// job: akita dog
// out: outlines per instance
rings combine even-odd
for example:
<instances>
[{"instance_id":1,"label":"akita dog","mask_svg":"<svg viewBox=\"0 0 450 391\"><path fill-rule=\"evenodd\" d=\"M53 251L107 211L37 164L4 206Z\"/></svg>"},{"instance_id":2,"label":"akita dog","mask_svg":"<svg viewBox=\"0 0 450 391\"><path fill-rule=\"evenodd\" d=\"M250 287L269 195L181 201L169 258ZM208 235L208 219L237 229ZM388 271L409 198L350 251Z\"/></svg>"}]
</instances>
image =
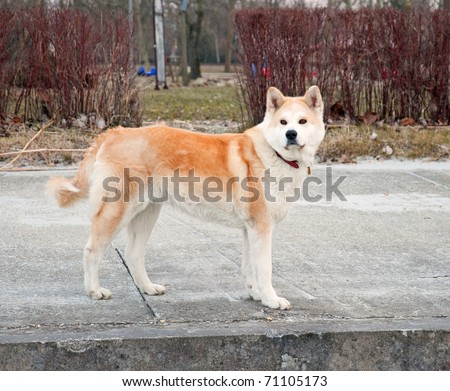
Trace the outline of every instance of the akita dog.
<instances>
[{"instance_id":1,"label":"akita dog","mask_svg":"<svg viewBox=\"0 0 450 391\"><path fill-rule=\"evenodd\" d=\"M275 226L287 213L289 201L309 173L315 153L325 134L322 98L318 87L312 85L303 97L286 97L274 87L268 88L266 110L263 122L241 134L212 135L160 126L133 129L119 127L100 135L86 152L75 178L54 177L48 181L47 190L54 195L61 207L69 206L79 199L88 197L93 208L91 234L84 251L84 277L86 293L93 299L109 299L112 293L99 285L99 266L106 248L121 229L126 227L128 233L125 259L135 283L141 291L149 295L159 295L165 293L165 287L151 282L146 272L144 253L145 247L159 214L162 204L166 202L194 216L242 229L244 239L242 269L246 289L250 297L271 308L290 309L290 303L277 295L272 285L272 234Z\"/></svg>"}]
</instances>

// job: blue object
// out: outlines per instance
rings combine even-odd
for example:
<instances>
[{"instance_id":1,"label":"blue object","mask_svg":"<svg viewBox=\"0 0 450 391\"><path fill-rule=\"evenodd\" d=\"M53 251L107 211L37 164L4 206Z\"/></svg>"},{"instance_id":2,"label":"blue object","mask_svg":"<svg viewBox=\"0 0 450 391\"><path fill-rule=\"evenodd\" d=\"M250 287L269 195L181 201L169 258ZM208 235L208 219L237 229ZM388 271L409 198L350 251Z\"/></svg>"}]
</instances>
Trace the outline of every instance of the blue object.
<instances>
[{"instance_id":1,"label":"blue object","mask_svg":"<svg viewBox=\"0 0 450 391\"><path fill-rule=\"evenodd\" d=\"M151 68L149 72L146 72L145 68L144 66L140 66L138 69L137 74L139 76L145 76L149 77L152 76L156 76L156 68L154 67Z\"/></svg>"},{"instance_id":2,"label":"blue object","mask_svg":"<svg viewBox=\"0 0 450 391\"><path fill-rule=\"evenodd\" d=\"M142 76L146 74L145 68L144 66L140 66L138 69L137 74L138 76Z\"/></svg>"},{"instance_id":3,"label":"blue object","mask_svg":"<svg viewBox=\"0 0 450 391\"><path fill-rule=\"evenodd\" d=\"M144 74L148 77L151 76L156 76L156 68L154 67L152 67L150 71L151 72L147 72Z\"/></svg>"}]
</instances>

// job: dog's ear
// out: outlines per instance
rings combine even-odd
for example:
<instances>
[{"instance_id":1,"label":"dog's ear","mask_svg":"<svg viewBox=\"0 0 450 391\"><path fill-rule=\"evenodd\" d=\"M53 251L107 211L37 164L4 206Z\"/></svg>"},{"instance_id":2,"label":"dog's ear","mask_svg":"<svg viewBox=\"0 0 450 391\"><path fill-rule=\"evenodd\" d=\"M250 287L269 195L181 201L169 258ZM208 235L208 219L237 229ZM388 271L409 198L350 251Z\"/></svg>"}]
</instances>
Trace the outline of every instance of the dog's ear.
<instances>
[{"instance_id":1,"label":"dog's ear","mask_svg":"<svg viewBox=\"0 0 450 391\"><path fill-rule=\"evenodd\" d=\"M323 103L320 91L318 87L316 86L311 86L307 91L304 97L304 99L307 104L311 109L316 111L320 113L323 113Z\"/></svg>"},{"instance_id":2,"label":"dog's ear","mask_svg":"<svg viewBox=\"0 0 450 391\"><path fill-rule=\"evenodd\" d=\"M266 113L273 113L278 110L285 101L285 97L284 96L278 89L274 87L270 87L267 92L267 96Z\"/></svg>"}]
</instances>

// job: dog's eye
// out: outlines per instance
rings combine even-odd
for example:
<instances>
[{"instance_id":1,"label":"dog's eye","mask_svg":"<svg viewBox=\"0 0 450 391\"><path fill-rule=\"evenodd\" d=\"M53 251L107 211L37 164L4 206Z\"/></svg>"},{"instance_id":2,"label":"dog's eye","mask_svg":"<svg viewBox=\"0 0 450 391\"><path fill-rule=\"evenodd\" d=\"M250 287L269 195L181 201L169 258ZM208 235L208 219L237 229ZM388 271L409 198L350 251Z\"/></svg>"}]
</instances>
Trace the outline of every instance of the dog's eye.
<instances>
[{"instance_id":1,"label":"dog's eye","mask_svg":"<svg viewBox=\"0 0 450 391\"><path fill-rule=\"evenodd\" d=\"M286 120L282 120L279 122L283 125L287 125L287 121Z\"/></svg>"},{"instance_id":2,"label":"dog's eye","mask_svg":"<svg viewBox=\"0 0 450 391\"><path fill-rule=\"evenodd\" d=\"M300 119L299 121L300 122L298 123L302 125L307 123L307 120L305 119Z\"/></svg>"}]
</instances>

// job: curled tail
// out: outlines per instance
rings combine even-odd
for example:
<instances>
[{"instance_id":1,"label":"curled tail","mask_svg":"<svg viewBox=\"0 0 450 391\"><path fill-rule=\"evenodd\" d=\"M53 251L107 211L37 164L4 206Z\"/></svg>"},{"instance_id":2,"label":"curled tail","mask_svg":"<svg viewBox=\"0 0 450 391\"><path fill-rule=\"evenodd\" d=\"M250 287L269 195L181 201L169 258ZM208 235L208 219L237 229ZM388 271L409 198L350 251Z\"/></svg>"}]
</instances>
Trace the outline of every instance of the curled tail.
<instances>
[{"instance_id":1,"label":"curled tail","mask_svg":"<svg viewBox=\"0 0 450 391\"><path fill-rule=\"evenodd\" d=\"M46 192L55 198L60 207L67 207L71 206L82 198L87 198L89 193L89 178L95 158L97 148L91 146L86 152L76 175L71 179L64 177L54 177L50 178L46 185Z\"/></svg>"}]
</instances>

